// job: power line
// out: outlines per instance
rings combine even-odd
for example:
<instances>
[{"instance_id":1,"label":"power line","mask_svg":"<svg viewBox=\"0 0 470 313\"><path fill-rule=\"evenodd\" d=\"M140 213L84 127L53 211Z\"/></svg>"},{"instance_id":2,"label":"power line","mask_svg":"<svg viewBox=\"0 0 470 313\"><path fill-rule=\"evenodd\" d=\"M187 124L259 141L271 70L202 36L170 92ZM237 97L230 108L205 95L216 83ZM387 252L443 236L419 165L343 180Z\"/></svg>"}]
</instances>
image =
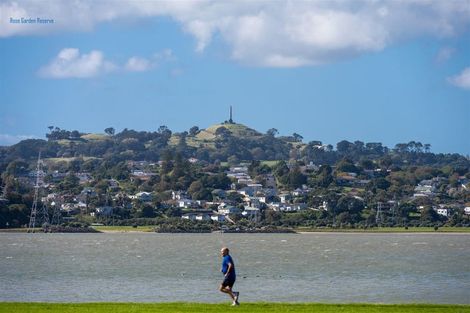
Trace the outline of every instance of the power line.
<instances>
[{"instance_id":1,"label":"power line","mask_svg":"<svg viewBox=\"0 0 470 313\"><path fill-rule=\"evenodd\" d=\"M43 204L39 213L39 217L38 214L37 205L38 201L40 186L41 188L43 182L41 178L42 176L42 169L41 152L39 152L37 163L36 172L36 182L34 188L34 193L33 202L31 210L30 220L28 225L28 229L27 231L32 233L35 232L36 223L38 222L42 227L49 227L49 220L48 211L47 207ZM36 220L38 216L38 220Z\"/></svg>"}]
</instances>

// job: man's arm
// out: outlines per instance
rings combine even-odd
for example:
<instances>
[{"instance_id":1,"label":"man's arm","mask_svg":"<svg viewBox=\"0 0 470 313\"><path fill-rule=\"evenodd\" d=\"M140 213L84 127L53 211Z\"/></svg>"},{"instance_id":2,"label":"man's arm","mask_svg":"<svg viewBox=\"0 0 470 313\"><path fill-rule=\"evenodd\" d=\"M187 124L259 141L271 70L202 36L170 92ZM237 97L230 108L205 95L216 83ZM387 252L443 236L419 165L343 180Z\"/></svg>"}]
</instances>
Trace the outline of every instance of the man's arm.
<instances>
[{"instance_id":1,"label":"man's arm","mask_svg":"<svg viewBox=\"0 0 470 313\"><path fill-rule=\"evenodd\" d=\"M231 262L228 263L228 268L226 274L225 272L225 277L227 277L230 273L232 270L233 266Z\"/></svg>"}]
</instances>

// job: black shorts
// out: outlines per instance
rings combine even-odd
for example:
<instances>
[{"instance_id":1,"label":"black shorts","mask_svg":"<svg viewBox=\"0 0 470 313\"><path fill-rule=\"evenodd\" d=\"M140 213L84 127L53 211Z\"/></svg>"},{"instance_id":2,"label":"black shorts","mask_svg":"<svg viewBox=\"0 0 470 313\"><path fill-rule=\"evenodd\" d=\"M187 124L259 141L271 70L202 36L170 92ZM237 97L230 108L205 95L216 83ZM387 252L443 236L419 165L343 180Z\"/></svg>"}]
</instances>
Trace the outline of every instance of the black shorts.
<instances>
[{"instance_id":1,"label":"black shorts","mask_svg":"<svg viewBox=\"0 0 470 313\"><path fill-rule=\"evenodd\" d=\"M222 283L223 288L224 287L228 287L227 286L231 288L232 288L235 282L236 278L234 277L227 276L229 277L225 277Z\"/></svg>"}]
</instances>

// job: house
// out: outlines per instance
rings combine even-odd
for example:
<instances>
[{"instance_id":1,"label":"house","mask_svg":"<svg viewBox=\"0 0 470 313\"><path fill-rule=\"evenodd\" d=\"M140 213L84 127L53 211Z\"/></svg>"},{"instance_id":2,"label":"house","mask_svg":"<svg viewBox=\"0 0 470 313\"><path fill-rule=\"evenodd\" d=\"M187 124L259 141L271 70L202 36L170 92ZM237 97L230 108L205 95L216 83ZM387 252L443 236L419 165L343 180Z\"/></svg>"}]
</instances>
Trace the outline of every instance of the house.
<instances>
[{"instance_id":1,"label":"house","mask_svg":"<svg viewBox=\"0 0 470 313\"><path fill-rule=\"evenodd\" d=\"M260 209L255 207L245 206L244 209L241 214L246 217L252 219L258 220L261 218Z\"/></svg>"},{"instance_id":2,"label":"house","mask_svg":"<svg viewBox=\"0 0 470 313\"><path fill-rule=\"evenodd\" d=\"M442 216L449 217L451 215L452 211L452 209L444 207L440 207L436 209L437 213L438 214Z\"/></svg>"},{"instance_id":3,"label":"house","mask_svg":"<svg viewBox=\"0 0 470 313\"><path fill-rule=\"evenodd\" d=\"M211 216L211 211L206 211L202 210L204 211L199 211L189 212L182 215L181 218L193 221L209 221L212 219Z\"/></svg>"},{"instance_id":4,"label":"house","mask_svg":"<svg viewBox=\"0 0 470 313\"><path fill-rule=\"evenodd\" d=\"M256 183L251 183L246 186L253 188L255 191L256 192L263 188L262 184Z\"/></svg>"},{"instance_id":5,"label":"house","mask_svg":"<svg viewBox=\"0 0 470 313\"><path fill-rule=\"evenodd\" d=\"M253 183L253 180L252 179L248 177L249 178L244 177L246 178L240 178L238 179L238 183L241 184L248 185Z\"/></svg>"},{"instance_id":6,"label":"house","mask_svg":"<svg viewBox=\"0 0 470 313\"><path fill-rule=\"evenodd\" d=\"M134 195L129 196L130 199L133 199L145 202L151 202L153 197L151 193L147 192L140 192Z\"/></svg>"},{"instance_id":7,"label":"house","mask_svg":"<svg viewBox=\"0 0 470 313\"><path fill-rule=\"evenodd\" d=\"M181 218L183 219L192 220L190 221L195 221L196 219L197 213L186 213L182 215Z\"/></svg>"},{"instance_id":8,"label":"house","mask_svg":"<svg viewBox=\"0 0 470 313\"><path fill-rule=\"evenodd\" d=\"M84 184L89 182L93 180L92 176L89 173L85 172L80 172L75 174L75 175L79 180L79 184Z\"/></svg>"},{"instance_id":9,"label":"house","mask_svg":"<svg viewBox=\"0 0 470 313\"><path fill-rule=\"evenodd\" d=\"M304 203L299 203L295 204L287 204L281 207L280 210L286 212L293 212L302 210L307 209L307 205Z\"/></svg>"},{"instance_id":10,"label":"house","mask_svg":"<svg viewBox=\"0 0 470 313\"><path fill-rule=\"evenodd\" d=\"M217 199L223 199L225 198L227 194L225 190L219 189L214 189L212 192L212 196Z\"/></svg>"},{"instance_id":11,"label":"house","mask_svg":"<svg viewBox=\"0 0 470 313\"><path fill-rule=\"evenodd\" d=\"M151 177L155 175L155 173L145 172L147 171L141 170L133 170L131 173L132 178L130 179L132 180L136 178L137 178L144 181L149 180L150 180Z\"/></svg>"},{"instance_id":12,"label":"house","mask_svg":"<svg viewBox=\"0 0 470 313\"><path fill-rule=\"evenodd\" d=\"M52 176L52 180L55 182L59 182L63 180L67 175L66 173L62 173L57 170L55 171L51 174Z\"/></svg>"},{"instance_id":13,"label":"house","mask_svg":"<svg viewBox=\"0 0 470 313\"><path fill-rule=\"evenodd\" d=\"M292 193L292 195L296 197L300 197L306 195L307 195L310 190L308 189L302 189L299 188L295 189Z\"/></svg>"},{"instance_id":14,"label":"house","mask_svg":"<svg viewBox=\"0 0 470 313\"><path fill-rule=\"evenodd\" d=\"M178 201L178 206L181 208L195 208L199 206L199 205L196 201L189 199L181 199L179 200Z\"/></svg>"},{"instance_id":15,"label":"house","mask_svg":"<svg viewBox=\"0 0 470 313\"><path fill-rule=\"evenodd\" d=\"M108 216L112 215L113 211L113 207L109 206L105 206L101 207L97 207L95 210L95 215L100 216Z\"/></svg>"},{"instance_id":16,"label":"house","mask_svg":"<svg viewBox=\"0 0 470 313\"><path fill-rule=\"evenodd\" d=\"M327 201L323 201L322 204L323 205L320 205L318 209L320 210L327 211L328 211L328 203Z\"/></svg>"},{"instance_id":17,"label":"house","mask_svg":"<svg viewBox=\"0 0 470 313\"><path fill-rule=\"evenodd\" d=\"M131 161L133 160L129 161L128 160L127 164L129 168L137 169L141 169L146 167L150 164L149 163L148 161Z\"/></svg>"},{"instance_id":18,"label":"house","mask_svg":"<svg viewBox=\"0 0 470 313\"><path fill-rule=\"evenodd\" d=\"M356 182L357 180L357 178L353 176L349 175L341 175L343 176L339 176L336 178L336 182L338 185L345 186L350 186Z\"/></svg>"},{"instance_id":19,"label":"house","mask_svg":"<svg viewBox=\"0 0 470 313\"><path fill-rule=\"evenodd\" d=\"M188 163L189 161L192 165L193 164L198 162L198 159L193 157L192 157L188 159Z\"/></svg>"},{"instance_id":20,"label":"house","mask_svg":"<svg viewBox=\"0 0 470 313\"><path fill-rule=\"evenodd\" d=\"M413 197L429 197L434 195L437 190L435 186L435 183L431 180L422 180L415 188L414 190L415 192Z\"/></svg>"},{"instance_id":21,"label":"house","mask_svg":"<svg viewBox=\"0 0 470 313\"><path fill-rule=\"evenodd\" d=\"M287 193L282 193L284 194L280 194L279 196L281 203L285 203L289 202L292 198L292 196L291 195Z\"/></svg>"},{"instance_id":22,"label":"house","mask_svg":"<svg viewBox=\"0 0 470 313\"><path fill-rule=\"evenodd\" d=\"M80 210L75 203L64 203L63 205L62 203L60 210L67 213L67 214L71 214L71 215L75 214L79 214L80 212Z\"/></svg>"},{"instance_id":23,"label":"house","mask_svg":"<svg viewBox=\"0 0 470 313\"><path fill-rule=\"evenodd\" d=\"M252 187L247 187L249 186L245 187L244 187L238 190L237 189L237 194L238 193L245 196L254 196L255 193L255 189Z\"/></svg>"},{"instance_id":24,"label":"house","mask_svg":"<svg viewBox=\"0 0 470 313\"><path fill-rule=\"evenodd\" d=\"M119 188L119 184L117 180L113 179L109 179L108 182L110 190L111 189L117 189Z\"/></svg>"},{"instance_id":25,"label":"house","mask_svg":"<svg viewBox=\"0 0 470 313\"><path fill-rule=\"evenodd\" d=\"M256 203L266 203L266 201L267 201L265 196L256 196L254 197L250 197L250 201Z\"/></svg>"},{"instance_id":26,"label":"house","mask_svg":"<svg viewBox=\"0 0 470 313\"><path fill-rule=\"evenodd\" d=\"M237 207L225 204L226 203L222 203L222 204L218 206L218 213L221 214L225 215L234 214L240 213L240 209Z\"/></svg>"},{"instance_id":27,"label":"house","mask_svg":"<svg viewBox=\"0 0 470 313\"><path fill-rule=\"evenodd\" d=\"M172 200L179 200L184 199L188 199L191 197L186 193L188 192L183 191L179 190L181 191L172 191Z\"/></svg>"},{"instance_id":28,"label":"house","mask_svg":"<svg viewBox=\"0 0 470 313\"><path fill-rule=\"evenodd\" d=\"M272 210L276 211L289 212L294 212L307 209L307 205L304 203L289 204L285 203L271 203L268 205Z\"/></svg>"},{"instance_id":29,"label":"house","mask_svg":"<svg viewBox=\"0 0 470 313\"><path fill-rule=\"evenodd\" d=\"M90 187L85 187L81 192L80 198L92 197L96 197L97 195L97 194L94 188Z\"/></svg>"},{"instance_id":30,"label":"house","mask_svg":"<svg viewBox=\"0 0 470 313\"><path fill-rule=\"evenodd\" d=\"M464 214L469 215L470 215L470 207L465 207L464 210Z\"/></svg>"},{"instance_id":31,"label":"house","mask_svg":"<svg viewBox=\"0 0 470 313\"><path fill-rule=\"evenodd\" d=\"M225 219L225 215L219 214L214 214L212 215L211 216L211 220L218 222L225 222L226 218Z\"/></svg>"},{"instance_id":32,"label":"house","mask_svg":"<svg viewBox=\"0 0 470 313\"><path fill-rule=\"evenodd\" d=\"M200 214L197 214L195 219L197 220L195 221L210 221L211 219L211 215L207 213L199 213Z\"/></svg>"}]
</instances>

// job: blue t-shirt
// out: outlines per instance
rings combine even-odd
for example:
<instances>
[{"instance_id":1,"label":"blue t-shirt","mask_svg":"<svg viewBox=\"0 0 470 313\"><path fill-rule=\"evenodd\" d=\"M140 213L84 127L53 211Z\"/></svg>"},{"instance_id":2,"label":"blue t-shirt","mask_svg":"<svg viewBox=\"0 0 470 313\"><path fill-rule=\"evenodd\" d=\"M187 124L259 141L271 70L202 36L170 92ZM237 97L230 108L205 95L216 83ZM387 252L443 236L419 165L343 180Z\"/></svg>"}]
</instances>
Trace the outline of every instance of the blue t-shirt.
<instances>
[{"instance_id":1,"label":"blue t-shirt","mask_svg":"<svg viewBox=\"0 0 470 313\"><path fill-rule=\"evenodd\" d=\"M223 257L222 262L222 273L225 274L226 274L228 270L229 264L230 263L232 264L232 268L230 272L229 277L234 278L236 277L235 268L235 266L233 260L230 255L227 255Z\"/></svg>"}]
</instances>

